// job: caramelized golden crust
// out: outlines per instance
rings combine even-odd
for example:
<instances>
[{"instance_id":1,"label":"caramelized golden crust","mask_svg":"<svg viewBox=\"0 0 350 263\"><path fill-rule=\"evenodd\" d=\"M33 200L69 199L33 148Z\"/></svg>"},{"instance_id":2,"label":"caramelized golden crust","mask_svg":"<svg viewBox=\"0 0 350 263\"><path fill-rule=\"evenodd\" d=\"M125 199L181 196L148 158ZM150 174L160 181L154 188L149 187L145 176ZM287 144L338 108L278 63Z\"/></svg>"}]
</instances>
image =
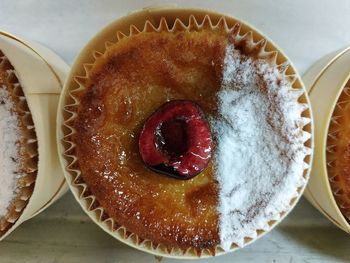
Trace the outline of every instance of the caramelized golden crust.
<instances>
[{"instance_id":1,"label":"caramelized golden crust","mask_svg":"<svg viewBox=\"0 0 350 263\"><path fill-rule=\"evenodd\" d=\"M327 144L327 157L328 169L330 177L331 186L337 203L345 217L350 221L350 88L345 87L339 99L333 115L332 121L329 128L329 134Z\"/></svg>"},{"instance_id":2,"label":"caramelized golden crust","mask_svg":"<svg viewBox=\"0 0 350 263\"><path fill-rule=\"evenodd\" d=\"M90 73L85 90L80 95L80 104L74 126L77 132L71 140L76 143L75 154L78 158L78 164L83 179L99 203L117 223L126 227L128 231L135 233L144 239L149 239L158 244L163 244L169 248L178 247L185 249L192 247L199 249L213 249L219 242L217 204L218 200L217 183L214 178L212 162L201 174L188 181L173 179L150 171L142 162L138 149L138 138L140 130L147 117L166 101L176 99L185 99L194 101L199 104L208 118L216 113L216 92L220 87L222 67L227 37L224 31L202 31L198 32L156 33L143 33L123 39L108 50L101 58L97 59Z\"/></svg>"}]
</instances>

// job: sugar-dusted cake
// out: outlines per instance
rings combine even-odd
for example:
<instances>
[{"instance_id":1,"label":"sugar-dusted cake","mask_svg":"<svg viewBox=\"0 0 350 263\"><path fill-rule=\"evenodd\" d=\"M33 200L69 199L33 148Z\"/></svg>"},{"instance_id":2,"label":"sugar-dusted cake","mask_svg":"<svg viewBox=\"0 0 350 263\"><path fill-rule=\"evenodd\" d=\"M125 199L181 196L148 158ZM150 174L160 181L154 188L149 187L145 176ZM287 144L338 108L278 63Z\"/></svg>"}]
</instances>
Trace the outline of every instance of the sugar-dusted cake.
<instances>
[{"instance_id":1,"label":"sugar-dusted cake","mask_svg":"<svg viewBox=\"0 0 350 263\"><path fill-rule=\"evenodd\" d=\"M28 123L32 123L28 107L20 85L15 73L15 71L10 62L0 50L0 237L15 223L25 207L32 193L36 176L36 159L32 157L31 150L29 144L36 145L35 140L29 141L34 136L33 127L28 127Z\"/></svg>"}]
</instances>

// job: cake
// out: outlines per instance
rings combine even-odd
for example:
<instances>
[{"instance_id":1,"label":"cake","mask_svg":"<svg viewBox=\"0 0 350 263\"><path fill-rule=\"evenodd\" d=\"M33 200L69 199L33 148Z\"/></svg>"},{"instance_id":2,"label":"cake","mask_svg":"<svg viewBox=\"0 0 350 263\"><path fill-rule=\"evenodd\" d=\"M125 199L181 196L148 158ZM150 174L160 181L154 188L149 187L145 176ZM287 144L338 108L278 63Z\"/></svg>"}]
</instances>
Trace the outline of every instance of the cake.
<instances>
[{"instance_id":1,"label":"cake","mask_svg":"<svg viewBox=\"0 0 350 263\"><path fill-rule=\"evenodd\" d=\"M337 203L344 216L350 221L350 124L349 126L350 120L349 116L350 108L350 87L345 87L341 94L334 110L329 129L327 144L327 168L329 173L329 177L332 190Z\"/></svg>"},{"instance_id":2,"label":"cake","mask_svg":"<svg viewBox=\"0 0 350 263\"><path fill-rule=\"evenodd\" d=\"M36 141L32 139L35 135L33 127L27 126L32 123L31 118L22 89L16 76L14 69L4 54L0 50L0 148L0 237L16 222L28 202L33 190L36 174L36 162L35 155Z\"/></svg>"},{"instance_id":3,"label":"cake","mask_svg":"<svg viewBox=\"0 0 350 263\"><path fill-rule=\"evenodd\" d=\"M99 208L103 211L101 221L113 220L113 230L125 228L127 233L136 235L139 243L150 240L154 247L164 246L167 251L193 249L198 252L208 250L213 256L219 246L227 251L234 247L241 247L248 241L266 231L290 209L291 205L298 197L306 182L308 165L306 160L311 151L306 143L311 135L303 130L310 121L304 113L308 110L302 87L292 87L296 77L285 75L288 65L276 65L276 53L264 51L266 41L252 42L252 36L248 34L244 37L239 35L240 25L228 28L223 17L215 27L210 24L207 17L202 26L195 25L186 27L178 24L171 30L163 24L158 29L148 23L143 31L134 32L128 36L120 34L117 43L108 43L105 53L95 53L95 63L84 65L86 75L75 77L75 84L70 89L71 102L66 104L65 109L71 118L66 118L65 126L74 131L65 135L64 142L73 147L66 147L66 156L69 160L68 171L75 174L72 184L82 188L81 198L94 197L87 210Z\"/></svg>"}]
</instances>

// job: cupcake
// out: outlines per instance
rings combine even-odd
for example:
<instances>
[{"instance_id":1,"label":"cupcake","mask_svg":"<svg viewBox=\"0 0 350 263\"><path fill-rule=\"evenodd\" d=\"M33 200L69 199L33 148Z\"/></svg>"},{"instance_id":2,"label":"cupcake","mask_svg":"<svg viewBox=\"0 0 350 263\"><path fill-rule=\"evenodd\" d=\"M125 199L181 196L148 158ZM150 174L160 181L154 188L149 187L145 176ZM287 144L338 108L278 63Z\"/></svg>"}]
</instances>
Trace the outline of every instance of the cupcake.
<instances>
[{"instance_id":1,"label":"cupcake","mask_svg":"<svg viewBox=\"0 0 350 263\"><path fill-rule=\"evenodd\" d=\"M144 20L142 28L129 23L131 32L115 31L118 41L112 42L101 33L83 52L74 65L61 97L58 119L58 141L68 181L75 196L87 213L103 228L117 238L135 247L158 255L178 257L186 257L215 255L241 247L265 233L292 208L306 184L311 153L310 112L305 92L293 70L279 52L266 50L267 40L252 35L252 29L239 25L236 20L198 10L196 15L189 15L185 18L172 20L168 16ZM101 46L101 41L106 43L106 50L93 52L93 60L89 62L88 51ZM132 15L132 20L141 25L142 13ZM112 32L113 25L104 31ZM174 10L174 15L183 10ZM125 18L120 25L125 26Z\"/></svg>"},{"instance_id":2,"label":"cupcake","mask_svg":"<svg viewBox=\"0 0 350 263\"><path fill-rule=\"evenodd\" d=\"M349 136L347 111L349 110L349 94L350 52L348 48L342 50L333 52L320 60L313 65L303 77L310 96L310 100L314 108L315 141L314 156L310 181L305 192L305 197L336 226L350 234L349 213L349 186L348 166L347 162L348 158Z\"/></svg>"},{"instance_id":3,"label":"cupcake","mask_svg":"<svg viewBox=\"0 0 350 263\"><path fill-rule=\"evenodd\" d=\"M22 223L44 210L62 195L67 189L61 168L59 164L55 140L55 120L58 100L64 78L68 70L68 66L49 50L38 44L31 44L8 33L0 31L0 109L1 113L0 124L1 163L0 168L0 240L4 239Z\"/></svg>"},{"instance_id":4,"label":"cupcake","mask_svg":"<svg viewBox=\"0 0 350 263\"><path fill-rule=\"evenodd\" d=\"M350 221L350 164L349 160L350 156L350 140L349 119L348 114L350 111L350 88L346 86L343 90L339 98L335 108L333 114L329 127L327 145L327 166L330 183L335 199L341 211L348 221Z\"/></svg>"},{"instance_id":5,"label":"cupcake","mask_svg":"<svg viewBox=\"0 0 350 263\"><path fill-rule=\"evenodd\" d=\"M1 135L0 142L1 146L0 187L0 236L6 232L17 220L26 206L32 194L37 173L37 144L35 131L31 115L21 87L15 74L14 69L9 61L0 50L0 131Z\"/></svg>"}]
</instances>

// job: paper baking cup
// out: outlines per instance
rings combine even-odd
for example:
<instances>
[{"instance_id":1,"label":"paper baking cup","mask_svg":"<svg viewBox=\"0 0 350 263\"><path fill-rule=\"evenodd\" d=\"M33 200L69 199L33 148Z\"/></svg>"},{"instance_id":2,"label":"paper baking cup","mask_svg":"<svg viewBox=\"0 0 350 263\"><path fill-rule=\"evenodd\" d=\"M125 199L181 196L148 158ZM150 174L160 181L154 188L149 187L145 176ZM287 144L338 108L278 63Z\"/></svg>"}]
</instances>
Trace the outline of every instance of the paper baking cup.
<instances>
[{"instance_id":1,"label":"paper baking cup","mask_svg":"<svg viewBox=\"0 0 350 263\"><path fill-rule=\"evenodd\" d=\"M316 63L304 76L304 80L310 96L310 100L313 106L315 131L315 144L314 159L309 183L305 192L305 197L320 211L331 221L337 226L346 232L350 234L350 227L349 223L343 215L340 210L333 194L330 182L331 179L328 173L327 161L327 151L331 150L329 138L331 131L329 130L331 122L336 117L333 113L339 103L339 99L350 78L350 47L328 55Z\"/></svg>"},{"instance_id":2,"label":"paper baking cup","mask_svg":"<svg viewBox=\"0 0 350 263\"><path fill-rule=\"evenodd\" d=\"M57 154L55 139L55 119L60 92L62 88L64 79L69 69L67 65L53 53L46 48L38 44L33 45L8 33L0 31L0 48L2 56L8 60L7 67L11 66L9 70L13 84L15 93L21 101L18 105L24 117L22 118L27 127L28 133L28 156L31 161L26 162L30 168L30 176L25 176L20 182L21 187L26 189L19 199L15 201L14 206L10 213L11 217L7 221L7 225L4 224L0 233L0 241L4 238L24 221L32 217L47 207L60 197L67 189L62 170L60 166ZM23 104L24 97L27 105Z\"/></svg>"},{"instance_id":3,"label":"paper baking cup","mask_svg":"<svg viewBox=\"0 0 350 263\"><path fill-rule=\"evenodd\" d=\"M219 246L213 251L190 248L183 250L176 248L169 250L162 245L155 244L150 240L145 240L130 232L124 227L119 225L105 213L80 176L80 172L76 164L77 158L72 154L75 144L69 140L76 131L72 127L79 102L75 95L85 89L84 82L94 61L106 51L110 45L117 42L122 38L137 34L141 32L199 30L204 27L211 28L221 27L231 31L235 44L241 45L245 52L264 58L277 66L281 73L287 75L296 90L300 93L299 102L306 106L300 120L308 120L301 125L305 133L309 133L310 137L305 143L307 147L312 148L312 131L311 114L307 96L300 79L294 68L283 53L260 33L251 27L230 17L204 10L168 8L152 8L133 13L113 22L94 37L80 53L71 70L60 99L57 120L58 147L60 154L61 163L64 168L67 181L75 197L85 211L92 219L98 225L108 233L119 240L135 248L160 256L179 258L197 258L222 254L226 252ZM270 229L283 219L288 211L283 211L278 219L268 222ZM309 172L309 165L311 161L310 155L305 158L306 166L303 176L307 180ZM290 209L294 206L304 187L298 189L299 195L290 201ZM246 237L245 244L250 243L257 238ZM262 236L266 231L257 229L257 237ZM239 248L236 244L232 244L230 252Z\"/></svg>"},{"instance_id":4,"label":"paper baking cup","mask_svg":"<svg viewBox=\"0 0 350 263\"><path fill-rule=\"evenodd\" d=\"M20 142L21 146L20 152L21 160L20 165L25 174L18 180L18 191L16 196L11 205L9 206L7 215L0 220L0 236L4 234L18 219L26 206L33 192L35 182L37 173L38 156L37 147L37 141L32 118L21 86L17 78L13 67L10 62L0 50L0 70L5 72L5 78L7 79L8 85L5 86L14 105L14 111L18 118L20 124L21 136Z\"/></svg>"}]
</instances>

